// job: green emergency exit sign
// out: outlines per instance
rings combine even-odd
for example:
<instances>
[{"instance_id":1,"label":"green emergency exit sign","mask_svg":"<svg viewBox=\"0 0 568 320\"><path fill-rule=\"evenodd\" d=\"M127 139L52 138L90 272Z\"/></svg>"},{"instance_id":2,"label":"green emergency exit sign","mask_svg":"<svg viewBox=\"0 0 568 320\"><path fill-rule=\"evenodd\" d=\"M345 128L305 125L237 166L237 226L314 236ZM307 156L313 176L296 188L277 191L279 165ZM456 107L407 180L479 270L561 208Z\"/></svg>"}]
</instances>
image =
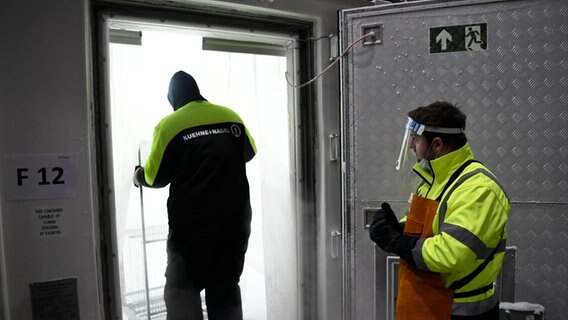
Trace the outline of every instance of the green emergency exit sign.
<instances>
[{"instance_id":1,"label":"green emergency exit sign","mask_svg":"<svg viewBox=\"0 0 568 320\"><path fill-rule=\"evenodd\" d=\"M480 23L478 24L460 25L436 27L429 29L429 51L431 54L451 52L472 51L483 51L487 50L487 23Z\"/></svg>"}]
</instances>

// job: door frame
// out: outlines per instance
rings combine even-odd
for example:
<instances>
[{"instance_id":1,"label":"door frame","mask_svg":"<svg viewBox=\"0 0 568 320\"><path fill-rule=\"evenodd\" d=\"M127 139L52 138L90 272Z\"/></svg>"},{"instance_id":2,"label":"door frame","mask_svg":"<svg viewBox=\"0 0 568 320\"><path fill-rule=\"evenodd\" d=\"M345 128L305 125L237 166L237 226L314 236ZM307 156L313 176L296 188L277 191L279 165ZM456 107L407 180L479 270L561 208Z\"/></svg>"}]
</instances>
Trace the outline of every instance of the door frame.
<instances>
[{"instance_id":1,"label":"door frame","mask_svg":"<svg viewBox=\"0 0 568 320\"><path fill-rule=\"evenodd\" d=\"M141 19L164 20L181 23L186 22L218 25L219 27L258 30L296 35L300 39L309 39L314 34L314 22L266 13L252 13L242 8L230 8L190 4L170 3L157 5L137 2L120 3L102 0L93 2L91 17L94 104L92 112L94 122L96 162L98 214L97 235L98 254L102 276L99 283L104 319L121 319L120 292L116 290L115 285L120 277L114 263L113 237L115 233L109 196L111 182L107 173L110 168L106 133L107 105L109 101L105 66L106 34L104 17L116 15ZM296 122L296 142L294 151L297 171L296 202L298 225L298 254L298 313L301 318L315 319L317 314L317 302L316 261L317 233L315 220L317 209L316 200L315 175L317 128L315 98L316 91L310 85L294 91ZM297 58L298 82L304 83L315 75L315 49L309 41L297 41Z\"/></svg>"}]
</instances>

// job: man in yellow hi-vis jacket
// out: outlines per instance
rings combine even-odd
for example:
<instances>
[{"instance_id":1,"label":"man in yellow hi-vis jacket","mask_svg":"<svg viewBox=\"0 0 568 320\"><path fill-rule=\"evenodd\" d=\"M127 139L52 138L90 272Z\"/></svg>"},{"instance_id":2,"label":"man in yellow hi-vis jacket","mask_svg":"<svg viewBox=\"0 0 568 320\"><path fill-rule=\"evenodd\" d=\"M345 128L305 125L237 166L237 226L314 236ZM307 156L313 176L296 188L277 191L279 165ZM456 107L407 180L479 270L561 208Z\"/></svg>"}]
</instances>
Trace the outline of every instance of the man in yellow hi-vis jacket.
<instances>
[{"instance_id":1,"label":"man in yellow hi-vis jacket","mask_svg":"<svg viewBox=\"0 0 568 320\"><path fill-rule=\"evenodd\" d=\"M460 319L499 320L499 303L494 283L501 269L504 256L506 237L506 225L510 209L510 204L506 194L496 177L482 163L475 161L465 134L466 116L455 106L446 102L436 102L427 106L414 109L408 113L407 131L403 143L403 149L409 148L415 153L417 160L413 170L422 179L417 192L411 196L411 203L406 217L399 223L388 203L383 203L380 210L374 217L370 229L370 237L381 249L401 256L397 305L397 320Z\"/></svg>"}]
</instances>

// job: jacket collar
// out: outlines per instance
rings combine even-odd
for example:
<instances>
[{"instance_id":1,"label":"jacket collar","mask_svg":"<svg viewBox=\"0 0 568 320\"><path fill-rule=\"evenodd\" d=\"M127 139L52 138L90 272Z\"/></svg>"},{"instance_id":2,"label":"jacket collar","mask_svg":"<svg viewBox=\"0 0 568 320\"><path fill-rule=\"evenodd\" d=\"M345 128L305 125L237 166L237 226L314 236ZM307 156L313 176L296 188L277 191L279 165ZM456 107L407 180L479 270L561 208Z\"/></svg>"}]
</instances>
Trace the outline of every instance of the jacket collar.
<instances>
[{"instance_id":1,"label":"jacket collar","mask_svg":"<svg viewBox=\"0 0 568 320\"><path fill-rule=\"evenodd\" d=\"M421 162L414 165L413 169L422 179L426 183L431 186L435 183L437 184L444 183L454 171L458 169L464 162L473 158L473 153L468 142L464 146L447 154L429 162L432 172L430 172L421 166Z\"/></svg>"}]
</instances>

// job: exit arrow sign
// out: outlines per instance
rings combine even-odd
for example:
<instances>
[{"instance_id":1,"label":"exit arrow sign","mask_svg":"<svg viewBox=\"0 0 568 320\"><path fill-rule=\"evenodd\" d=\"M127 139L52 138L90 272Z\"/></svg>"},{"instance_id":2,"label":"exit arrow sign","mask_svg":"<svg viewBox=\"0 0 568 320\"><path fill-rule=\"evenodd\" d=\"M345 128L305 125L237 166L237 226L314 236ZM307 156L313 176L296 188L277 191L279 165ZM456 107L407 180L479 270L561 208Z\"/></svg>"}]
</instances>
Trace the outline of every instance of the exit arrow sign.
<instances>
[{"instance_id":1,"label":"exit arrow sign","mask_svg":"<svg viewBox=\"0 0 568 320\"><path fill-rule=\"evenodd\" d=\"M429 52L433 54L450 52L473 51L483 51L487 50L487 23L480 23L478 24L460 25L436 27L429 29Z\"/></svg>"},{"instance_id":2,"label":"exit arrow sign","mask_svg":"<svg viewBox=\"0 0 568 320\"><path fill-rule=\"evenodd\" d=\"M441 49L441 51L446 51L448 42L452 42L452 38L451 34L444 29L442 29L442 30L436 37L436 43L440 43Z\"/></svg>"}]
</instances>

